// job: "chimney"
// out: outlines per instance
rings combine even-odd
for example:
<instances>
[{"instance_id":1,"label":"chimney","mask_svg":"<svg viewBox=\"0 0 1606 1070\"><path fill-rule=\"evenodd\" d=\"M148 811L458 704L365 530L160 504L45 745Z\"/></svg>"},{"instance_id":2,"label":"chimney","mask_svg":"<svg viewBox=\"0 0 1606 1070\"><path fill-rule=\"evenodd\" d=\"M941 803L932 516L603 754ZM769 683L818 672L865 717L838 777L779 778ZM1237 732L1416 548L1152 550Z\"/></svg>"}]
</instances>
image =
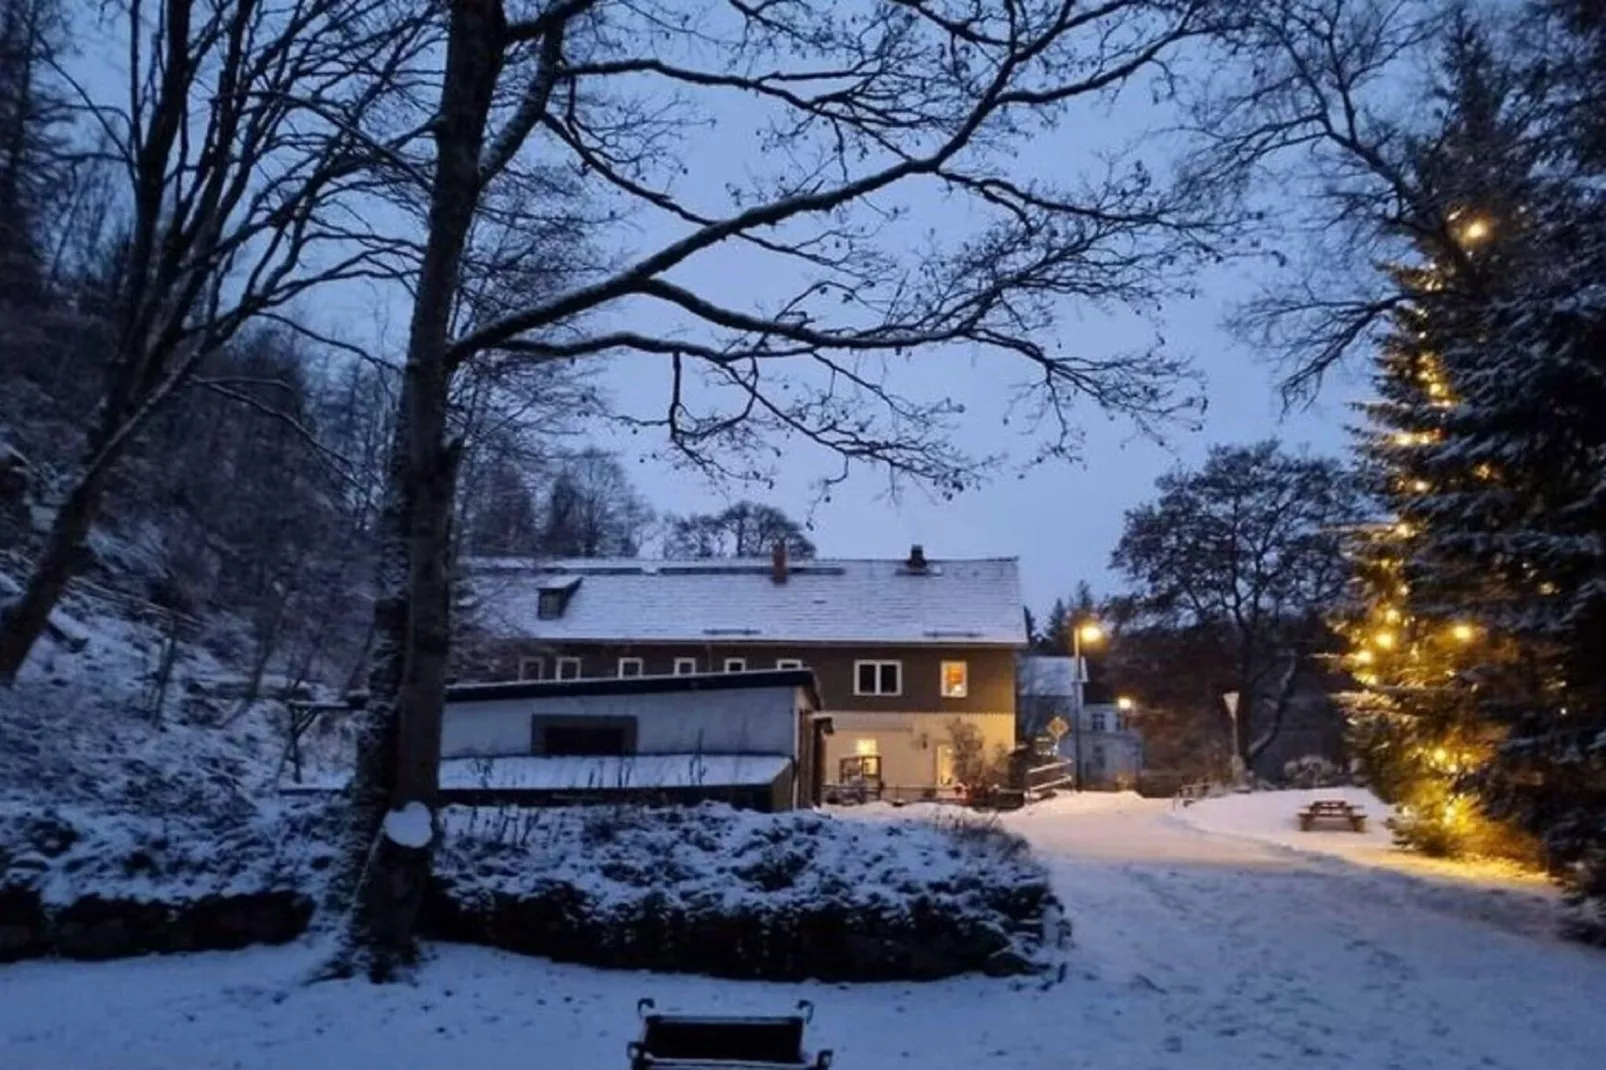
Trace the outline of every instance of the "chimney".
<instances>
[{"instance_id":1,"label":"chimney","mask_svg":"<svg viewBox=\"0 0 1606 1070\"><path fill-rule=\"evenodd\" d=\"M908 571L916 573L924 573L929 568L922 544L912 544L906 564Z\"/></svg>"},{"instance_id":2,"label":"chimney","mask_svg":"<svg viewBox=\"0 0 1606 1070\"><path fill-rule=\"evenodd\" d=\"M772 548L772 581L777 584L783 584L787 582L788 576L788 553L787 546L784 540L776 540Z\"/></svg>"}]
</instances>

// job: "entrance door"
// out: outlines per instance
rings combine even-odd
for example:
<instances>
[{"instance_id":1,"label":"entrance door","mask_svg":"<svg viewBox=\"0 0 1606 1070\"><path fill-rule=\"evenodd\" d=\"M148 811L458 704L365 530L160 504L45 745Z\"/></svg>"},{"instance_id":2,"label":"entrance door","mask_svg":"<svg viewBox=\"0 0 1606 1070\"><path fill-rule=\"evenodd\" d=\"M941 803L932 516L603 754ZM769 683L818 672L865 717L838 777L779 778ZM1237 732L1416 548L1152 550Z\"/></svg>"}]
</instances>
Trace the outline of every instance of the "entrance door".
<instances>
[{"instance_id":1,"label":"entrance door","mask_svg":"<svg viewBox=\"0 0 1606 1070\"><path fill-rule=\"evenodd\" d=\"M936 743L935 748L936 774L935 783L940 788L951 788L955 786L956 780L954 756L954 751L952 745L948 743Z\"/></svg>"}]
</instances>

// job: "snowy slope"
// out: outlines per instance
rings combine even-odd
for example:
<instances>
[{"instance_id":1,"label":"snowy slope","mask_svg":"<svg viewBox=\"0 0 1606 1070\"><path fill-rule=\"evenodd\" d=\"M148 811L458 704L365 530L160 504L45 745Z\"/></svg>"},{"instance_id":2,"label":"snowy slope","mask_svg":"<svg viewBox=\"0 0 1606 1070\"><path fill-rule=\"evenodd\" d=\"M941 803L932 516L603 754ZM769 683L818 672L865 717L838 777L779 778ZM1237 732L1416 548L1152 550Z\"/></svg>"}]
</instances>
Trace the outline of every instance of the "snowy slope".
<instances>
[{"instance_id":1,"label":"snowy slope","mask_svg":"<svg viewBox=\"0 0 1606 1070\"><path fill-rule=\"evenodd\" d=\"M261 791L270 781L283 744L263 703L233 719L234 702L201 699L195 686L230 673L199 643L182 643L157 717L154 713L164 636L156 624L137 621L109 600L75 594L52 617L71 643L46 636L35 649L13 688L0 688L0 799L21 803L98 804L153 813L197 813Z\"/></svg>"},{"instance_id":2,"label":"snowy slope","mask_svg":"<svg viewBox=\"0 0 1606 1070\"><path fill-rule=\"evenodd\" d=\"M594 971L465 947L440 947L416 984L376 989L364 983L303 984L319 951L302 947L85 965L40 962L0 968L0 1061L10 1070L164 1070L168 1067L333 1070L356 1067L603 1070L626 1066L624 1044L636 1036L635 999L653 995L666 1010L784 1013L802 996L818 1006L809 1044L832 1048L843 1070L1048 1070L1059 1067L1232 1070L1256 1066L1343 1070L1598 1070L1606 1043L1606 956L1578 946L1508 931L1411 894L1398 875L1305 855L1243 837L1206 833L1171 818L1164 802L1093 813L1016 813L1003 822L1028 835L1076 917L1077 947L1067 979L1052 986L971 978L923 985L775 985Z\"/></svg>"}]
</instances>

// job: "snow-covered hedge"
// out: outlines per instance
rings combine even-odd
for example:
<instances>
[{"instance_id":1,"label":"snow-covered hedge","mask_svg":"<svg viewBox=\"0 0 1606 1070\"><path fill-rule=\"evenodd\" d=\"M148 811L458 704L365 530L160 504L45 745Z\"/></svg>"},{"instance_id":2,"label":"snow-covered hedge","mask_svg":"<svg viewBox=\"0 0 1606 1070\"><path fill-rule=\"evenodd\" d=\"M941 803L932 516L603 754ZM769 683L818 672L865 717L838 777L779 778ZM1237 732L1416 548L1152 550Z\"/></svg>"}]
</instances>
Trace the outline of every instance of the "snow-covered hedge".
<instances>
[{"instance_id":1,"label":"snow-covered hedge","mask_svg":"<svg viewBox=\"0 0 1606 1070\"><path fill-rule=\"evenodd\" d=\"M437 867L439 880L426 908L430 928L441 937L600 966L677 971L746 978L851 980L926 979L973 971L1016 973L1034 969L1046 943L1059 938L1059 909L1044 871L1030 856L1023 841L989 823L859 822L808 812L761 815L712 804L694 808L647 809L610 807L498 814L453 812Z\"/></svg>"},{"instance_id":2,"label":"snow-covered hedge","mask_svg":"<svg viewBox=\"0 0 1606 1070\"><path fill-rule=\"evenodd\" d=\"M425 935L600 966L775 979L885 980L934 978L972 971L1019 973L1037 968L1060 929L1059 910L1044 872L1018 838L982 822L861 822L808 812L765 816L709 804L695 809L586 808L512 811L450 810L422 923ZM51 953L86 958L233 947L294 939L307 928L333 867L341 820L336 804L323 800L242 808L180 821L139 814L108 815L84 809L0 805L0 961Z\"/></svg>"},{"instance_id":3,"label":"snow-covered hedge","mask_svg":"<svg viewBox=\"0 0 1606 1070\"><path fill-rule=\"evenodd\" d=\"M154 952L223 949L292 940L304 932L313 914L315 892L333 857L331 815L326 807L256 808L243 804L225 813L171 820L130 813L112 815L73 807L47 808L13 804L0 807L0 962L51 953L80 958L108 958Z\"/></svg>"}]
</instances>

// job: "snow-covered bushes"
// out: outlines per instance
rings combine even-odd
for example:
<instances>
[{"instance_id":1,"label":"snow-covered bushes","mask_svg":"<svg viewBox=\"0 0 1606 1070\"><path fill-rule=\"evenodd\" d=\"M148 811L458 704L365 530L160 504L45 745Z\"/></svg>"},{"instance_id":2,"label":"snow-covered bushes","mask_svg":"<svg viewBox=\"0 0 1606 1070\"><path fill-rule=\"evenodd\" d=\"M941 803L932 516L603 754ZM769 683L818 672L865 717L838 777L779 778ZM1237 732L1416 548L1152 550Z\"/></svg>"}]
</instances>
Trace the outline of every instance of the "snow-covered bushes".
<instances>
[{"instance_id":1,"label":"snow-covered bushes","mask_svg":"<svg viewBox=\"0 0 1606 1070\"><path fill-rule=\"evenodd\" d=\"M615 807L538 810L450 810L422 925L425 935L601 966L776 979L924 979L972 971L1029 972L1059 932L1059 910L1044 872L1016 836L986 823L867 823L804 812L767 816L710 805L694 809ZM85 808L0 804L0 961L50 953L87 958L232 947L293 939L307 928L333 866L341 831L339 804L327 799L261 806L248 804L183 821L133 811L112 815Z\"/></svg>"},{"instance_id":2,"label":"snow-covered bushes","mask_svg":"<svg viewBox=\"0 0 1606 1070\"><path fill-rule=\"evenodd\" d=\"M806 812L764 816L709 804L695 809L604 808L540 811L511 822L471 811L451 814L448 840L438 859L438 883L426 907L426 926L435 936L594 965L770 979L886 980L935 978L971 971L1025 973L1057 932L1059 911L1044 873L1017 838L997 828L948 829L911 823L862 823Z\"/></svg>"},{"instance_id":3,"label":"snow-covered bushes","mask_svg":"<svg viewBox=\"0 0 1606 1070\"><path fill-rule=\"evenodd\" d=\"M73 808L41 808L13 805L0 809L0 961L51 953L83 958L107 958L153 952L223 949L292 940L305 930L313 913L315 892L333 857L333 813L327 805L244 810L211 815L205 820L170 820L129 813L113 815Z\"/></svg>"}]
</instances>

